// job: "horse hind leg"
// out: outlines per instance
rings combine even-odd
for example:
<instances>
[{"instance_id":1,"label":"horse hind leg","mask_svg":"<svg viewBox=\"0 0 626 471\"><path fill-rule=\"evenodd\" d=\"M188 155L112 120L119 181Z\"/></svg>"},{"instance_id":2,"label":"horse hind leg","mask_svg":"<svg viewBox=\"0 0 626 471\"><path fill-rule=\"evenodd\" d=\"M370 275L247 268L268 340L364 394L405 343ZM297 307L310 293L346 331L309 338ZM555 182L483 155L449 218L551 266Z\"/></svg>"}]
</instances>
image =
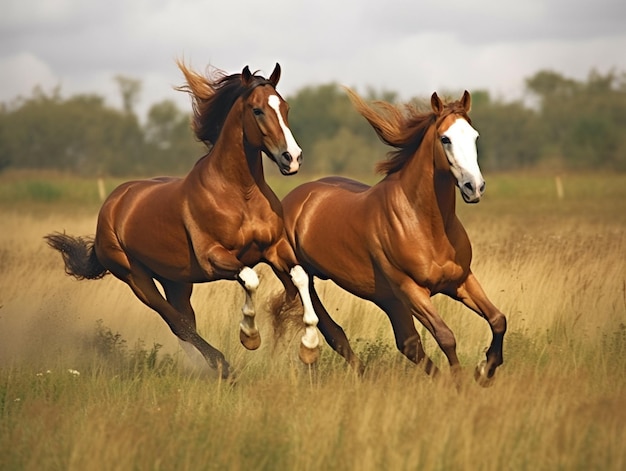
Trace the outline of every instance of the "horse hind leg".
<instances>
[{"instance_id":1,"label":"horse hind leg","mask_svg":"<svg viewBox=\"0 0 626 471\"><path fill-rule=\"evenodd\" d=\"M196 329L195 316L188 299L184 301L185 297L191 294L191 286L187 284L177 284L172 282L162 281L165 291L178 307L178 309L160 294L152 277L141 268L136 266L131 268L128 274L119 278L126 282L140 300L159 314L168 325L174 334L182 341L191 345L200 352L210 366L218 371L223 379L230 378L230 366L222 353L207 342L199 335Z\"/></svg>"},{"instance_id":2,"label":"horse hind leg","mask_svg":"<svg viewBox=\"0 0 626 471\"><path fill-rule=\"evenodd\" d=\"M256 312L254 300L259 283L259 279L257 274L252 268L244 267L238 275L238 280L245 290L246 297L242 309L243 318L240 324L240 340L244 347L250 350L257 350L261 344L261 337L255 321Z\"/></svg>"},{"instance_id":3,"label":"horse hind leg","mask_svg":"<svg viewBox=\"0 0 626 471\"><path fill-rule=\"evenodd\" d=\"M319 321L312 304L309 288L310 288L309 276L300 265L297 265L290 270L291 279L298 291L303 305L303 319L305 326L305 332L301 340L299 355L302 362L306 364L312 364L316 362L319 357L319 337L317 327Z\"/></svg>"},{"instance_id":4,"label":"horse hind leg","mask_svg":"<svg viewBox=\"0 0 626 471\"><path fill-rule=\"evenodd\" d=\"M193 284L187 283L179 283L168 280L158 279L163 287L167 300L183 317L183 322L195 329L196 329L196 320L195 313L191 304L190 300L193 289ZM178 337L179 344L195 370L202 371L206 370L209 366L206 360L198 348L194 347L191 343L185 341Z\"/></svg>"}]
</instances>

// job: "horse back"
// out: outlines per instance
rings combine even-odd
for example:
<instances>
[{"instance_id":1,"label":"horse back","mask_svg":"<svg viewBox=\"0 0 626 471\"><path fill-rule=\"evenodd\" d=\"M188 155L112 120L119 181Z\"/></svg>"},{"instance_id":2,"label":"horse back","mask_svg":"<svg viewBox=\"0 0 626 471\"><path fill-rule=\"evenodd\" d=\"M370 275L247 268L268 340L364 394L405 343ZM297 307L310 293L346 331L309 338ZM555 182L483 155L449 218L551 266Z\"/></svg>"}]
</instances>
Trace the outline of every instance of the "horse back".
<instances>
[{"instance_id":1,"label":"horse back","mask_svg":"<svg viewBox=\"0 0 626 471\"><path fill-rule=\"evenodd\" d=\"M364 183L351 179L343 177L337 176L332 176L320 179L316 182L323 184L330 185L341 188L354 193L360 193L367 190L371 187Z\"/></svg>"}]
</instances>

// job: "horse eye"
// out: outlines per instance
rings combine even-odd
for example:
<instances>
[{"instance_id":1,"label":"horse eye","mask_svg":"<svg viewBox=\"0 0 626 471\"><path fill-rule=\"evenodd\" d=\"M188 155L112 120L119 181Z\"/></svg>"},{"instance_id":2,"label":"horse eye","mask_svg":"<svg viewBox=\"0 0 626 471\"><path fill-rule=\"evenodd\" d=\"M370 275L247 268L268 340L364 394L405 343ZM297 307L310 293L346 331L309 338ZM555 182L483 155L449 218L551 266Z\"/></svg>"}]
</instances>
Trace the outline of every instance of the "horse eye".
<instances>
[{"instance_id":1,"label":"horse eye","mask_svg":"<svg viewBox=\"0 0 626 471\"><path fill-rule=\"evenodd\" d=\"M264 111L259 108L255 108L254 107L253 112L255 116L260 116L264 114L263 112Z\"/></svg>"},{"instance_id":2,"label":"horse eye","mask_svg":"<svg viewBox=\"0 0 626 471\"><path fill-rule=\"evenodd\" d=\"M451 144L451 140L446 136L442 136L440 140L441 140L442 144L446 145Z\"/></svg>"}]
</instances>

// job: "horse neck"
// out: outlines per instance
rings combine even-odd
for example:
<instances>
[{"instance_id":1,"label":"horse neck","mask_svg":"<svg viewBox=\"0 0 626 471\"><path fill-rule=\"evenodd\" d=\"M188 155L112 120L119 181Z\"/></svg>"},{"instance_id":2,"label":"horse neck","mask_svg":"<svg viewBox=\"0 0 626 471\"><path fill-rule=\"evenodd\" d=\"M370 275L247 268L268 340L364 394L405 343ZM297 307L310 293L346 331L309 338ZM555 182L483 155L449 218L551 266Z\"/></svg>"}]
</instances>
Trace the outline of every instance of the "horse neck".
<instances>
[{"instance_id":1,"label":"horse neck","mask_svg":"<svg viewBox=\"0 0 626 471\"><path fill-rule=\"evenodd\" d=\"M455 186L453 177L450 172L449 168L438 168L436 162L447 162L444 152L435 136L435 125L429 128L415 154L401 171L400 179L402 187L419 219L424 220L430 219L434 225L440 224L445 228L450 220L455 217Z\"/></svg>"},{"instance_id":2,"label":"horse neck","mask_svg":"<svg viewBox=\"0 0 626 471\"><path fill-rule=\"evenodd\" d=\"M196 165L192 171L198 173L202 182L209 187L213 185L210 181L219 174L233 191L239 186L245 192L254 186L258 186L265 183L262 161L262 156L260 151L248 145L245 141L241 117L242 104L239 99L234 105L227 117L219 137L207 156Z\"/></svg>"}]
</instances>

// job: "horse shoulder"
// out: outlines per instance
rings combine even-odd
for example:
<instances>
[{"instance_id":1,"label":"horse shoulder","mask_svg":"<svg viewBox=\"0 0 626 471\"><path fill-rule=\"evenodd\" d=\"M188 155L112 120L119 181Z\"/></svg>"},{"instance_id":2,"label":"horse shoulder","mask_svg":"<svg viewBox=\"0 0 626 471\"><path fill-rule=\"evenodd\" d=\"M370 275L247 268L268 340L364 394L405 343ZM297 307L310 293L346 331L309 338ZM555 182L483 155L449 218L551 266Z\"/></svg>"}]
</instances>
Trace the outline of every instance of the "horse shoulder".
<instances>
[{"instance_id":1,"label":"horse shoulder","mask_svg":"<svg viewBox=\"0 0 626 471\"><path fill-rule=\"evenodd\" d=\"M399 204L401 196L386 194L387 204L378 206L380 208L373 217L372 223L377 229L370 238L370 251L380 267L386 278L397 284L411 280L421 286L426 287L434 292L438 292L442 286L466 276L466 268L467 263L465 252L464 231L454 230L454 240L449 240L446 233L441 238L432 232L430 225L421 220L419 216L406 205Z\"/></svg>"}]
</instances>

